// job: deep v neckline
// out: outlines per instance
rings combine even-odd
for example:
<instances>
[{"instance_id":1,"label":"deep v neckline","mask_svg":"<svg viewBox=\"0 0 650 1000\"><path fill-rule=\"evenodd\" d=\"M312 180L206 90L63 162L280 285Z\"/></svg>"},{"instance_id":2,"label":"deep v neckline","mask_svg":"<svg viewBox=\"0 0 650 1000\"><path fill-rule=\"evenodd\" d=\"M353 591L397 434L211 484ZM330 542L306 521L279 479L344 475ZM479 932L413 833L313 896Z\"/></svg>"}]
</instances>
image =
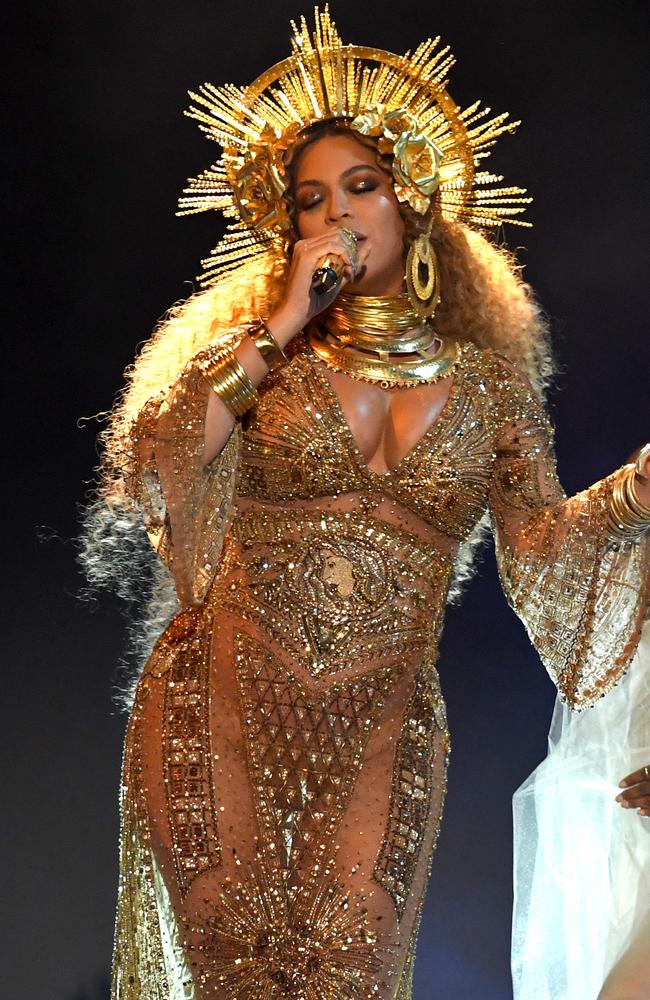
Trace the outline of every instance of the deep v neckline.
<instances>
[{"instance_id":1,"label":"deep v neckline","mask_svg":"<svg viewBox=\"0 0 650 1000\"><path fill-rule=\"evenodd\" d=\"M332 406L336 421L342 426L352 452L358 464L365 474L376 479L390 479L400 474L403 467L414 458L431 438L439 434L442 426L447 423L455 405L460 384L459 371L460 365L457 365L451 377L452 381L446 400L438 414L412 447L402 457L396 465L385 472L379 472L371 468L366 461L349 424L337 393L325 371L325 364L312 352L310 356L319 381Z\"/></svg>"}]
</instances>

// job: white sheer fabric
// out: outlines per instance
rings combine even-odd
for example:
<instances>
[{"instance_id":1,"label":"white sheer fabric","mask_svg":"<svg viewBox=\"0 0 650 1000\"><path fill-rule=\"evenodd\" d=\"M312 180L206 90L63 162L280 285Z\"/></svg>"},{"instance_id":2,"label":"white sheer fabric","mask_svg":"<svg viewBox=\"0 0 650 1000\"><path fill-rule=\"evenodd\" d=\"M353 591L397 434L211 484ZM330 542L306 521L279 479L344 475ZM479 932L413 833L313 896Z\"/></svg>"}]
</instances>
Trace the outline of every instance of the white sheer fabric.
<instances>
[{"instance_id":1,"label":"white sheer fabric","mask_svg":"<svg viewBox=\"0 0 650 1000\"><path fill-rule=\"evenodd\" d=\"M634 770L650 763L650 622L646 622L639 647L623 680L592 707L578 714L557 701L549 735L549 755L514 794L514 901L512 955L514 1000L648 1000L650 996L650 819L615 803L619 780Z\"/></svg>"}]
</instances>

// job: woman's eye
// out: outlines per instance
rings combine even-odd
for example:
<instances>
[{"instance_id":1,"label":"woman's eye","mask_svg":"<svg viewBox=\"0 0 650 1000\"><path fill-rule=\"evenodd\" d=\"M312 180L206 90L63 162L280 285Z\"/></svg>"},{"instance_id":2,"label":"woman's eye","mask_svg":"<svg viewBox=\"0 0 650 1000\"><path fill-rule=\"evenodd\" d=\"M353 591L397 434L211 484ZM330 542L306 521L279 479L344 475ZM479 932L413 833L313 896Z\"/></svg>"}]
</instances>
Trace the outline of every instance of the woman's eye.
<instances>
[{"instance_id":1,"label":"woman's eye","mask_svg":"<svg viewBox=\"0 0 650 1000\"><path fill-rule=\"evenodd\" d=\"M356 194L365 193L376 189L377 183L372 179L366 179L355 182L349 189L351 193ZM309 211L319 205L323 200L321 196L314 196L311 200L299 202L296 209L301 212L305 211Z\"/></svg>"}]
</instances>

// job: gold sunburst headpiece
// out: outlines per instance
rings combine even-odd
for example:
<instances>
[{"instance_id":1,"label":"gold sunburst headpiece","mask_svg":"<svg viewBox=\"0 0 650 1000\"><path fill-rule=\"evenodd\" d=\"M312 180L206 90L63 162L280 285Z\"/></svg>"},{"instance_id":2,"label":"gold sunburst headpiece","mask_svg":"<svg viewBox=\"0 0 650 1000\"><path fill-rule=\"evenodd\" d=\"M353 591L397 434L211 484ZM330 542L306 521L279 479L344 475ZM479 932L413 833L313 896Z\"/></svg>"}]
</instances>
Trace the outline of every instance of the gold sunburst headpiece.
<instances>
[{"instance_id":1,"label":"gold sunburst headpiece","mask_svg":"<svg viewBox=\"0 0 650 1000\"><path fill-rule=\"evenodd\" d=\"M447 93L447 76L455 60L439 38L423 42L412 54L398 55L379 49L343 44L327 7L315 10L315 29L311 34L303 16L299 27L293 22L292 55L266 71L247 87L202 85L197 93L189 92L194 103L185 114L198 121L200 129L224 148L219 160L199 176L191 179L179 202L179 216L214 209L235 221L204 264L200 282L206 286L243 262L274 248L283 253L290 222L284 197L287 187L283 157L304 128L322 120L341 120L360 133L377 137L380 151L392 153L395 195L423 215L431 205L444 220L458 220L477 228L494 227L506 221L529 226L517 217L531 200L523 188L498 186L504 178L479 168L498 137L520 125L505 113L489 118L490 110L476 102L462 111Z\"/></svg>"}]
</instances>

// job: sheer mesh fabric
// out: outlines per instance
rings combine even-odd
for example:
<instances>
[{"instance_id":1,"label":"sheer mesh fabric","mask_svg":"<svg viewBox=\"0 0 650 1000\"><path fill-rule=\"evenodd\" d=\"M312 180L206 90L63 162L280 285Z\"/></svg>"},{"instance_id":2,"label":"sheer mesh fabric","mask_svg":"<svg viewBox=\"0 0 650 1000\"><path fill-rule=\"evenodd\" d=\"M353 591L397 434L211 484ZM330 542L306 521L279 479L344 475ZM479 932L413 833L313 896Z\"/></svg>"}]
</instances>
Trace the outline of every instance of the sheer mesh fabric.
<instances>
[{"instance_id":1,"label":"sheer mesh fabric","mask_svg":"<svg viewBox=\"0 0 650 1000\"><path fill-rule=\"evenodd\" d=\"M209 350L191 361L166 398L150 402L133 428L134 470L130 493L144 509L153 543L174 574L182 611L161 637L140 681L125 749L121 878L114 969L114 997L157 996L163 974L180 997L409 998L421 908L442 815L450 737L436 669L437 647L457 550L488 509L492 514L504 587L565 698L577 708L602 695L625 671L648 600L643 586L647 544L615 547L605 531L609 480L567 501L555 477L551 431L542 407L523 377L499 356L466 344L440 415L398 465L386 474L375 473L365 464L323 365L305 348L281 371L264 380L258 406L237 426L220 456L203 468L203 426L208 390L199 369ZM145 919L159 928L159 947L140 948L138 926Z\"/></svg>"}]
</instances>

